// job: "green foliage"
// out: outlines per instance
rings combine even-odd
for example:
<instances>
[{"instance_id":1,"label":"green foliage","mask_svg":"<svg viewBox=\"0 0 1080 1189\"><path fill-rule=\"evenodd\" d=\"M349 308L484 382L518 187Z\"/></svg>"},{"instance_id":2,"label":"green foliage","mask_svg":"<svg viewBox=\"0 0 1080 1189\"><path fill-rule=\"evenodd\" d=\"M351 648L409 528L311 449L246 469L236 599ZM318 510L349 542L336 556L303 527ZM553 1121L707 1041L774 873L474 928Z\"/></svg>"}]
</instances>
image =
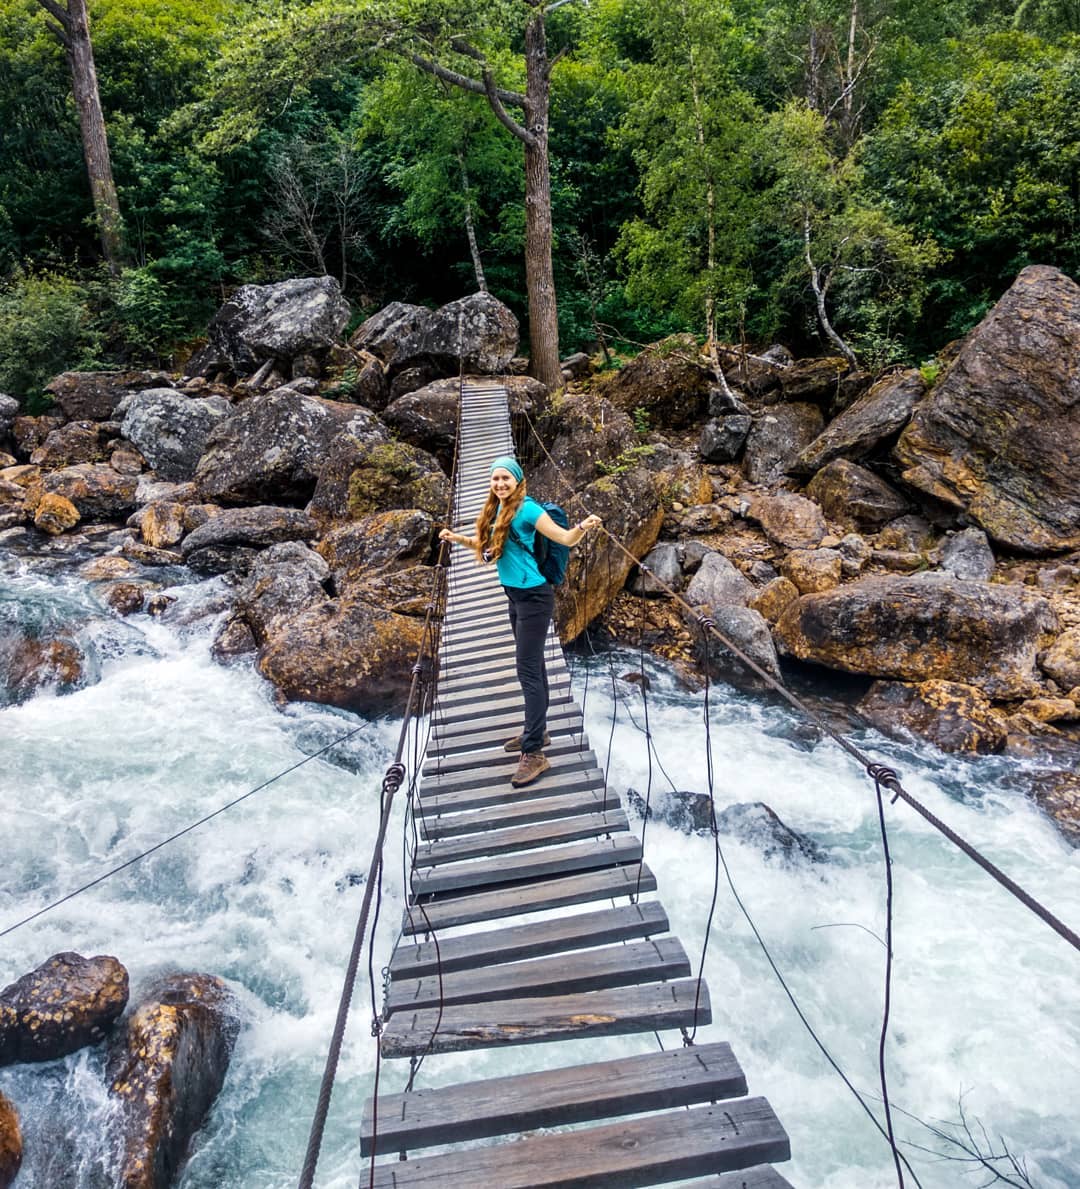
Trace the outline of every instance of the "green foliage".
<instances>
[{"instance_id":1,"label":"green foliage","mask_svg":"<svg viewBox=\"0 0 1080 1189\"><path fill-rule=\"evenodd\" d=\"M649 456L655 452L655 447L640 443L625 448L614 459L607 461L597 459L596 466L601 476L610 477L621 475L626 473L638 465L642 459Z\"/></svg>"},{"instance_id":2,"label":"green foliage","mask_svg":"<svg viewBox=\"0 0 1080 1189\"><path fill-rule=\"evenodd\" d=\"M38 394L45 383L56 374L71 367L88 365L100 344L87 291L73 280L53 272L31 273L18 272L0 291L0 390L22 399Z\"/></svg>"},{"instance_id":3,"label":"green foliage","mask_svg":"<svg viewBox=\"0 0 1080 1189\"><path fill-rule=\"evenodd\" d=\"M632 412L632 420L635 433L640 437L644 437L648 434L650 427L649 423L650 419L650 415L647 409L641 406L636 406Z\"/></svg>"}]
</instances>

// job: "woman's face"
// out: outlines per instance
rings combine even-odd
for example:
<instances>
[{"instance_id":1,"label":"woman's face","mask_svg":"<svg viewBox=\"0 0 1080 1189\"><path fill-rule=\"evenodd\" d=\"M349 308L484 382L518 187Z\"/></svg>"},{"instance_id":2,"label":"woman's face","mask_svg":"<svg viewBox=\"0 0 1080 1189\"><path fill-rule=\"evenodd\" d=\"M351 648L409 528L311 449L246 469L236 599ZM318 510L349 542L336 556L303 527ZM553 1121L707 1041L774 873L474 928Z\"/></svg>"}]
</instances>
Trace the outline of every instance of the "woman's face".
<instances>
[{"instance_id":1,"label":"woman's face","mask_svg":"<svg viewBox=\"0 0 1080 1189\"><path fill-rule=\"evenodd\" d=\"M490 487L493 494L502 502L511 496L518 485L518 481L505 469L500 467L495 469L491 474Z\"/></svg>"}]
</instances>

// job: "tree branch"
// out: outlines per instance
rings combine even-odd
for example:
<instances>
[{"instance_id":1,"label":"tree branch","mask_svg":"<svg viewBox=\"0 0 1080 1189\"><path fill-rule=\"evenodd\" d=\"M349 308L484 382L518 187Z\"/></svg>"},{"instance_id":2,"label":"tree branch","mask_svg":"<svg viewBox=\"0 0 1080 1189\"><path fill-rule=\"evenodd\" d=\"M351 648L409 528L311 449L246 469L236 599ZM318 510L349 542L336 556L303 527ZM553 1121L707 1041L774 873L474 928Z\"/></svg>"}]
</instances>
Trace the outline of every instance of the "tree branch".
<instances>
[{"instance_id":1,"label":"tree branch","mask_svg":"<svg viewBox=\"0 0 1080 1189\"><path fill-rule=\"evenodd\" d=\"M65 8L54 0L38 0L39 4L60 24L65 31L69 31L70 27L70 14Z\"/></svg>"},{"instance_id":2,"label":"tree branch","mask_svg":"<svg viewBox=\"0 0 1080 1189\"><path fill-rule=\"evenodd\" d=\"M503 105L490 68L485 65L483 72L483 77L486 96L493 112L497 119L518 139L528 146L533 146L537 143L535 135L512 118Z\"/></svg>"},{"instance_id":3,"label":"tree branch","mask_svg":"<svg viewBox=\"0 0 1080 1189\"><path fill-rule=\"evenodd\" d=\"M545 75L550 78L552 72L557 63L570 52L570 47L568 43L562 47L548 63L545 70Z\"/></svg>"},{"instance_id":4,"label":"tree branch","mask_svg":"<svg viewBox=\"0 0 1080 1189\"><path fill-rule=\"evenodd\" d=\"M467 91L490 98L488 88L480 81L450 69L413 51L391 51L402 53L415 65L438 79ZM524 107L525 97L517 93L506 91L496 88L494 92L500 103L518 107Z\"/></svg>"},{"instance_id":5,"label":"tree branch","mask_svg":"<svg viewBox=\"0 0 1080 1189\"><path fill-rule=\"evenodd\" d=\"M70 49L71 41L65 28L51 21L46 21L46 30L51 33L65 50Z\"/></svg>"}]
</instances>

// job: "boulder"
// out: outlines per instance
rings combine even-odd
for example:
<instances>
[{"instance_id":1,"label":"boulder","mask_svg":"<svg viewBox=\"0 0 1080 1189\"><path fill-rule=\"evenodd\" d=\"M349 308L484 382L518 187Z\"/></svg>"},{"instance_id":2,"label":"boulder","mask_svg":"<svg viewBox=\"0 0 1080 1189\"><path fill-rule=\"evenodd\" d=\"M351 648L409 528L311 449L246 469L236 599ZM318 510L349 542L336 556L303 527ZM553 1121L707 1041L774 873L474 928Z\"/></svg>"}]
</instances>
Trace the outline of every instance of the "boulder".
<instances>
[{"instance_id":1,"label":"boulder","mask_svg":"<svg viewBox=\"0 0 1080 1189\"><path fill-rule=\"evenodd\" d=\"M16 418L19 414L20 406L16 399L4 393L0 393L0 441L4 440L11 432Z\"/></svg>"},{"instance_id":2,"label":"boulder","mask_svg":"<svg viewBox=\"0 0 1080 1189\"><path fill-rule=\"evenodd\" d=\"M435 571L434 567L426 565L415 565L400 569L386 569L366 572L355 589L356 596L386 611L409 616L425 617L433 596Z\"/></svg>"},{"instance_id":3,"label":"boulder","mask_svg":"<svg viewBox=\"0 0 1080 1189\"><path fill-rule=\"evenodd\" d=\"M957 356L918 410L896 446L895 454L905 468L903 478L910 485L963 514L998 543L1026 554L1070 549L1080 545L1080 488L1077 484L1075 461L1080 453L1080 373L1075 366L1080 347L1080 286L1055 268L1032 265L1021 272L1011 288L966 339Z\"/></svg>"},{"instance_id":4,"label":"boulder","mask_svg":"<svg viewBox=\"0 0 1080 1189\"><path fill-rule=\"evenodd\" d=\"M708 413L711 418L720 419L734 415L745 416L750 415L750 408L737 396L735 392L717 385L710 389L708 405Z\"/></svg>"},{"instance_id":5,"label":"boulder","mask_svg":"<svg viewBox=\"0 0 1080 1189\"><path fill-rule=\"evenodd\" d=\"M697 504L678 512L672 512L665 520L665 527L674 525L677 534L704 534L713 533L733 523L734 514L726 507L718 503Z\"/></svg>"},{"instance_id":6,"label":"boulder","mask_svg":"<svg viewBox=\"0 0 1080 1189\"><path fill-rule=\"evenodd\" d=\"M745 606L731 604L712 608L711 615L721 639L711 632L706 636L695 624L686 624L693 634L695 658L712 679L724 681L739 689L752 691L767 688L767 683L741 660L725 641L731 644L773 678L780 680L779 660L769 625L760 613Z\"/></svg>"},{"instance_id":7,"label":"boulder","mask_svg":"<svg viewBox=\"0 0 1080 1189\"><path fill-rule=\"evenodd\" d=\"M825 862L828 856L817 843L787 826L769 806L761 801L727 806L716 815L719 832L734 836L760 849L765 859L778 858L786 862L796 861Z\"/></svg>"},{"instance_id":8,"label":"boulder","mask_svg":"<svg viewBox=\"0 0 1080 1189\"><path fill-rule=\"evenodd\" d=\"M1019 587L966 582L943 575L925 574L914 577L872 577L820 594L805 595L785 611L775 627L779 647L794 657L844 671L914 683L937 679L973 684L992 698L1020 698L1036 690L1035 658L1057 623L1048 601Z\"/></svg>"},{"instance_id":9,"label":"boulder","mask_svg":"<svg viewBox=\"0 0 1080 1189\"><path fill-rule=\"evenodd\" d=\"M0 992L0 1066L20 1062L41 1062L50 1061L101 1041L123 1011L128 999L128 974L117 958L101 956L88 959L70 951L56 955Z\"/></svg>"},{"instance_id":10,"label":"boulder","mask_svg":"<svg viewBox=\"0 0 1080 1189\"><path fill-rule=\"evenodd\" d=\"M51 472L43 477L43 492L61 496L73 504L83 521L117 520L125 517L134 509L137 481L134 476L120 474L106 463L85 463Z\"/></svg>"},{"instance_id":11,"label":"boulder","mask_svg":"<svg viewBox=\"0 0 1080 1189\"><path fill-rule=\"evenodd\" d=\"M926 391L926 383L917 369L911 369L885 376L830 422L827 428L801 451L789 469L795 474L811 475L837 458L862 459L899 433L910 420L913 410Z\"/></svg>"},{"instance_id":12,"label":"boulder","mask_svg":"<svg viewBox=\"0 0 1080 1189\"><path fill-rule=\"evenodd\" d=\"M972 754L996 754L1004 748L1007 732L1002 718L994 713L989 700L983 692L974 686L947 680L933 680L914 684L888 681L875 681L855 708L871 725L890 737L904 739L912 737L927 740L945 752Z\"/></svg>"},{"instance_id":13,"label":"boulder","mask_svg":"<svg viewBox=\"0 0 1080 1189\"><path fill-rule=\"evenodd\" d=\"M449 506L450 484L435 458L426 452L403 441L391 440L385 432L357 435L347 429L331 444L307 512L321 525L357 519L394 508L418 508L433 516L446 517Z\"/></svg>"},{"instance_id":14,"label":"boulder","mask_svg":"<svg viewBox=\"0 0 1080 1189\"><path fill-rule=\"evenodd\" d=\"M187 530L186 519L187 506L182 504L170 501L163 501L147 505L137 513L139 530L144 541L153 548L167 548L179 543Z\"/></svg>"},{"instance_id":15,"label":"boulder","mask_svg":"<svg viewBox=\"0 0 1080 1189\"><path fill-rule=\"evenodd\" d=\"M762 495L753 499L746 513L748 518L759 523L769 539L789 549L811 548L819 544L826 534L827 526L820 507L813 501L792 493L781 492L774 495Z\"/></svg>"},{"instance_id":16,"label":"boulder","mask_svg":"<svg viewBox=\"0 0 1080 1189\"><path fill-rule=\"evenodd\" d=\"M863 467L839 457L829 463L814 475L807 487L807 495L818 503L831 520L876 529L907 512L910 507L909 501L877 475Z\"/></svg>"},{"instance_id":17,"label":"boulder","mask_svg":"<svg viewBox=\"0 0 1080 1189\"><path fill-rule=\"evenodd\" d=\"M118 1105L119 1162L114 1183L122 1189L162 1189L173 1184L193 1139L223 1085L238 1030L235 1000L222 980L206 974L173 973L158 981L141 999L111 1047L108 1069L111 1096Z\"/></svg>"},{"instance_id":18,"label":"boulder","mask_svg":"<svg viewBox=\"0 0 1080 1189\"><path fill-rule=\"evenodd\" d=\"M365 320L354 332L349 341L349 346L358 351L367 351L382 361L387 368L394 367L398 370L407 365L407 356L399 355L400 345L407 343L415 336L422 336L435 320L435 313L428 308L401 302L392 302Z\"/></svg>"},{"instance_id":19,"label":"boulder","mask_svg":"<svg viewBox=\"0 0 1080 1189\"><path fill-rule=\"evenodd\" d=\"M1063 689L1070 690L1080 685L1080 627L1074 627L1063 632L1046 652L1040 656L1039 661L1041 669Z\"/></svg>"},{"instance_id":20,"label":"boulder","mask_svg":"<svg viewBox=\"0 0 1080 1189\"><path fill-rule=\"evenodd\" d=\"M735 461L741 452L752 427L753 421L752 416L735 414L727 416L714 418L706 423L702 430L698 445L699 452L707 461L719 463Z\"/></svg>"},{"instance_id":21,"label":"boulder","mask_svg":"<svg viewBox=\"0 0 1080 1189\"><path fill-rule=\"evenodd\" d=\"M306 503L314 492L321 469L332 442L358 412L357 407L301 394L283 387L268 394L249 398L232 416L219 422L210 432L193 478L202 499L223 504Z\"/></svg>"},{"instance_id":22,"label":"boulder","mask_svg":"<svg viewBox=\"0 0 1080 1189\"><path fill-rule=\"evenodd\" d=\"M635 594L645 596L666 594L665 587L678 590L682 583L682 569L679 559L677 546L670 542L664 542L654 547L643 560L643 565L633 580L631 588Z\"/></svg>"},{"instance_id":23,"label":"boulder","mask_svg":"<svg viewBox=\"0 0 1080 1189\"><path fill-rule=\"evenodd\" d=\"M802 450L821 433L824 421L821 411L815 404L799 403L772 407L755 419L745 444L742 466L746 478L753 483L770 483L782 477L790 468Z\"/></svg>"},{"instance_id":24,"label":"boulder","mask_svg":"<svg viewBox=\"0 0 1080 1189\"><path fill-rule=\"evenodd\" d=\"M96 667L74 633L59 629L38 634L23 634L18 631L11 637L0 631L0 705L19 704L47 689L64 695L97 680Z\"/></svg>"},{"instance_id":25,"label":"boulder","mask_svg":"<svg viewBox=\"0 0 1080 1189\"><path fill-rule=\"evenodd\" d=\"M226 509L206 521L183 539L180 552L186 558L196 551L210 546L237 545L260 548L292 540L309 540L317 536L317 528L313 520L302 510L273 506L256 506L252 507Z\"/></svg>"},{"instance_id":26,"label":"boulder","mask_svg":"<svg viewBox=\"0 0 1080 1189\"><path fill-rule=\"evenodd\" d=\"M1038 772L1031 777L1031 794L1041 809L1052 817L1064 837L1075 847L1080 847L1080 776L1076 771L1062 770Z\"/></svg>"},{"instance_id":27,"label":"boulder","mask_svg":"<svg viewBox=\"0 0 1080 1189\"><path fill-rule=\"evenodd\" d=\"M698 344L692 335L675 335L649 346L614 376L604 389L604 395L616 406L631 415L638 408L644 409L653 428L681 428L701 419L706 413L713 379L709 370L702 362Z\"/></svg>"},{"instance_id":28,"label":"boulder","mask_svg":"<svg viewBox=\"0 0 1080 1189\"><path fill-rule=\"evenodd\" d=\"M80 463L104 461L107 455L108 434L102 431L101 423L85 420L71 422L51 431L42 443L30 454L30 463L48 469L55 469Z\"/></svg>"},{"instance_id":29,"label":"boulder","mask_svg":"<svg viewBox=\"0 0 1080 1189\"><path fill-rule=\"evenodd\" d=\"M131 393L145 389L171 386L171 381L166 374L144 371L114 371L110 372L65 372L52 379L45 387L68 421L104 421L112 418L119 403Z\"/></svg>"},{"instance_id":30,"label":"boulder","mask_svg":"<svg viewBox=\"0 0 1080 1189\"><path fill-rule=\"evenodd\" d=\"M233 408L228 401L219 396L199 398L168 388L156 388L138 392L127 406L122 427L123 436L134 444L159 476L168 480L184 480L191 479L213 428L232 414Z\"/></svg>"},{"instance_id":31,"label":"boulder","mask_svg":"<svg viewBox=\"0 0 1080 1189\"><path fill-rule=\"evenodd\" d=\"M222 369L211 365L216 362L239 374L249 374L271 359L283 365L300 355L324 352L339 342L351 310L335 278L323 276L292 279L269 285L246 285L239 288L214 316L207 329L208 353L216 357L213 361L202 355L187 366L186 374L207 373Z\"/></svg>"},{"instance_id":32,"label":"boulder","mask_svg":"<svg viewBox=\"0 0 1080 1189\"><path fill-rule=\"evenodd\" d=\"M388 398L387 403L391 403L440 379L446 379L444 371L430 363L405 367L396 373L388 387Z\"/></svg>"},{"instance_id":33,"label":"boulder","mask_svg":"<svg viewBox=\"0 0 1080 1189\"><path fill-rule=\"evenodd\" d=\"M731 386L753 397L760 397L780 387L781 378L780 373L794 362L782 347L783 355L771 356L767 353L760 355L729 348L719 350L720 363L726 379Z\"/></svg>"},{"instance_id":34,"label":"boulder","mask_svg":"<svg viewBox=\"0 0 1080 1189\"><path fill-rule=\"evenodd\" d=\"M976 528L968 528L951 536L943 546L941 558L941 569L957 578L970 581L989 581L996 568L996 561L985 532Z\"/></svg>"},{"instance_id":35,"label":"boulder","mask_svg":"<svg viewBox=\"0 0 1080 1189\"><path fill-rule=\"evenodd\" d=\"M21 1167L23 1148L22 1139L18 1116L15 1107L4 1094L0 1091L0 1189L9 1189Z\"/></svg>"},{"instance_id":36,"label":"boulder","mask_svg":"<svg viewBox=\"0 0 1080 1189\"><path fill-rule=\"evenodd\" d=\"M848 533L838 543L836 548L841 558L842 575L846 578L853 578L858 576L865 568L872 558L873 552L872 546L863 537L856 533Z\"/></svg>"},{"instance_id":37,"label":"boulder","mask_svg":"<svg viewBox=\"0 0 1080 1189\"><path fill-rule=\"evenodd\" d=\"M289 542L272 546L257 557L245 582L238 592L235 613L249 624L257 644L264 643L278 624L304 611L309 607L322 605L327 599L325 584L330 576L329 566L321 556L300 542Z\"/></svg>"},{"instance_id":38,"label":"boulder","mask_svg":"<svg viewBox=\"0 0 1080 1189\"><path fill-rule=\"evenodd\" d=\"M744 575L721 553L713 551L704 557L686 589L685 601L695 608L708 608L710 612L720 607L731 605L745 606L754 593L754 587Z\"/></svg>"},{"instance_id":39,"label":"boulder","mask_svg":"<svg viewBox=\"0 0 1080 1189\"><path fill-rule=\"evenodd\" d=\"M632 451L640 442L629 415L595 392L559 394L536 421L537 432L546 445L552 461L540 457L527 477L531 492L539 498L552 498L560 502L565 494L564 482L577 492L594 481L602 469L617 466L619 457L633 459Z\"/></svg>"},{"instance_id":40,"label":"boulder","mask_svg":"<svg viewBox=\"0 0 1080 1189\"><path fill-rule=\"evenodd\" d=\"M35 526L50 535L58 535L78 524L80 520L79 511L71 501L63 496L52 493L44 493L38 503L33 516Z\"/></svg>"},{"instance_id":41,"label":"boulder","mask_svg":"<svg viewBox=\"0 0 1080 1189\"><path fill-rule=\"evenodd\" d=\"M31 416L21 415L15 417L12 425L11 434L15 447L16 454L23 459L28 459L35 450L44 443L50 433L59 428L63 423L63 418L51 415Z\"/></svg>"},{"instance_id":42,"label":"boulder","mask_svg":"<svg viewBox=\"0 0 1080 1189\"><path fill-rule=\"evenodd\" d=\"M127 616L141 611L148 593L157 589L157 584L146 582L125 582L104 583L100 590L100 596L111 609L121 616Z\"/></svg>"},{"instance_id":43,"label":"boulder","mask_svg":"<svg viewBox=\"0 0 1080 1189\"><path fill-rule=\"evenodd\" d=\"M789 578L779 576L771 580L750 598L748 605L762 616L769 625L775 624L787 607L799 597L800 590Z\"/></svg>"},{"instance_id":44,"label":"boulder","mask_svg":"<svg viewBox=\"0 0 1080 1189\"><path fill-rule=\"evenodd\" d=\"M842 577L842 556L837 550L822 548L818 549L797 549L790 551L780 564L781 573L797 588L800 594L820 593L838 586Z\"/></svg>"},{"instance_id":45,"label":"boulder","mask_svg":"<svg viewBox=\"0 0 1080 1189\"><path fill-rule=\"evenodd\" d=\"M354 361L347 365L338 383L328 394L336 399L353 401L376 412L383 410L390 399L390 389L385 367L382 361L368 350L355 351Z\"/></svg>"},{"instance_id":46,"label":"boulder","mask_svg":"<svg viewBox=\"0 0 1080 1189\"><path fill-rule=\"evenodd\" d=\"M431 551L435 528L432 518L424 511L399 509L372 514L353 523L331 530L316 546L318 553L328 562L337 593L346 593L376 571L408 568L425 560Z\"/></svg>"},{"instance_id":47,"label":"boulder","mask_svg":"<svg viewBox=\"0 0 1080 1189\"><path fill-rule=\"evenodd\" d=\"M585 352L576 352L561 360L560 366L564 376L571 380L578 380L586 378L592 371L592 362L590 356Z\"/></svg>"},{"instance_id":48,"label":"boulder","mask_svg":"<svg viewBox=\"0 0 1080 1189\"><path fill-rule=\"evenodd\" d=\"M889 523L874 536L874 544L878 549L920 554L925 553L931 546L934 535L933 527L922 517L917 515L905 515Z\"/></svg>"},{"instance_id":49,"label":"boulder","mask_svg":"<svg viewBox=\"0 0 1080 1189\"><path fill-rule=\"evenodd\" d=\"M800 359L780 371L778 377L785 401L790 403L797 402L811 402L828 407L837 397L841 380L851 370L848 362L842 357Z\"/></svg>"}]
</instances>

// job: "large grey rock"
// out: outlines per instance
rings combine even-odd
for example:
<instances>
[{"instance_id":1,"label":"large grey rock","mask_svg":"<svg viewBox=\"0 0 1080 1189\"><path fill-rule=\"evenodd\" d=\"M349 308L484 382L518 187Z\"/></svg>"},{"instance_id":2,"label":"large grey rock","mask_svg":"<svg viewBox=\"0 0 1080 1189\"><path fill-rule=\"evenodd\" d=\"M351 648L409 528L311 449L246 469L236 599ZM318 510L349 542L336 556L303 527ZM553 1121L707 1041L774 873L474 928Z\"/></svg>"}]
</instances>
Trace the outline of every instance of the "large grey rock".
<instances>
[{"instance_id":1,"label":"large grey rock","mask_svg":"<svg viewBox=\"0 0 1080 1189\"><path fill-rule=\"evenodd\" d=\"M755 420L745 444L742 466L743 472L750 481L756 483L769 483L783 476L803 449L820 433L824 423L822 412L816 405L804 403L772 406Z\"/></svg>"},{"instance_id":2,"label":"large grey rock","mask_svg":"<svg viewBox=\"0 0 1080 1189\"><path fill-rule=\"evenodd\" d=\"M211 546L234 545L265 547L291 540L309 540L317 536L317 525L305 512L295 509L272 506L226 509L212 517L185 537L181 546L182 555L187 557L195 551Z\"/></svg>"},{"instance_id":3,"label":"large grey rock","mask_svg":"<svg viewBox=\"0 0 1080 1189\"><path fill-rule=\"evenodd\" d=\"M698 446L699 453L708 461L718 463L735 461L742 450L753 423L750 415L734 414L727 416L714 418L706 423L702 430Z\"/></svg>"},{"instance_id":4,"label":"large grey rock","mask_svg":"<svg viewBox=\"0 0 1080 1189\"><path fill-rule=\"evenodd\" d=\"M790 492L780 492L775 494L757 496L752 500L747 511L748 518L757 521L770 539L789 549L815 548L827 533L827 525L821 509L814 501Z\"/></svg>"},{"instance_id":5,"label":"large grey rock","mask_svg":"<svg viewBox=\"0 0 1080 1189\"><path fill-rule=\"evenodd\" d=\"M610 401L629 415L639 408L644 409L653 427L679 428L692 424L706 413L713 380L708 368L703 363L699 346L692 335L675 335L651 345L614 376L603 392Z\"/></svg>"},{"instance_id":6,"label":"large grey rock","mask_svg":"<svg viewBox=\"0 0 1080 1189\"><path fill-rule=\"evenodd\" d=\"M171 386L171 380L166 374L146 371L73 372L63 373L53 378L44 388L68 421L112 419L120 403L138 391Z\"/></svg>"},{"instance_id":7,"label":"large grey rock","mask_svg":"<svg viewBox=\"0 0 1080 1189\"><path fill-rule=\"evenodd\" d=\"M532 494L552 492L555 499L564 494L563 481L577 491L592 482L603 469L617 466L619 458L629 458L634 447L640 444L629 415L595 392L567 392L558 402L557 407L545 410L535 422L540 437L545 442L552 461L542 456L527 477Z\"/></svg>"},{"instance_id":8,"label":"large grey rock","mask_svg":"<svg viewBox=\"0 0 1080 1189\"><path fill-rule=\"evenodd\" d=\"M725 681L739 689L758 690L767 687L767 682L737 656L736 649L773 678L780 679L780 668L776 649L768 623L759 612L745 606L731 604L712 608L711 615L719 635L694 630L694 652L699 664L713 679Z\"/></svg>"},{"instance_id":9,"label":"large grey rock","mask_svg":"<svg viewBox=\"0 0 1080 1189\"><path fill-rule=\"evenodd\" d=\"M233 412L233 407L222 397L195 398L171 388L155 388L138 392L128 404L122 425L122 435L136 445L156 473L166 480L186 480L192 477L212 429Z\"/></svg>"},{"instance_id":10,"label":"large grey rock","mask_svg":"<svg viewBox=\"0 0 1080 1189\"><path fill-rule=\"evenodd\" d=\"M71 500L83 521L122 519L135 509L136 476L120 474L106 463L87 463L68 467L46 474L43 480L44 491Z\"/></svg>"},{"instance_id":11,"label":"large grey rock","mask_svg":"<svg viewBox=\"0 0 1080 1189\"><path fill-rule=\"evenodd\" d=\"M64 952L53 956L36 969L0 991L0 1066L18 1062L39 1062L50 1061L102 1040L124 1009L128 998L128 973L115 957L103 956L87 959L76 953Z\"/></svg>"},{"instance_id":12,"label":"large grey rock","mask_svg":"<svg viewBox=\"0 0 1080 1189\"><path fill-rule=\"evenodd\" d=\"M1007 293L969 335L948 370L916 412L895 448L906 482L960 512L1000 544L1027 553L1064 550L1080 546L1080 485L1076 480L1080 432L1080 286L1055 268L1033 265L1023 270Z\"/></svg>"},{"instance_id":13,"label":"large grey rock","mask_svg":"<svg viewBox=\"0 0 1080 1189\"><path fill-rule=\"evenodd\" d=\"M214 316L207 329L208 348L238 373L252 372L267 360L290 361L296 356L325 351L340 341L351 311L337 281L328 276L291 279L270 285L246 285L239 288Z\"/></svg>"},{"instance_id":14,"label":"large grey rock","mask_svg":"<svg viewBox=\"0 0 1080 1189\"><path fill-rule=\"evenodd\" d=\"M12 430L15 418L19 414L20 406L18 401L6 394L0 393L0 439L4 439Z\"/></svg>"},{"instance_id":15,"label":"large grey rock","mask_svg":"<svg viewBox=\"0 0 1080 1189\"><path fill-rule=\"evenodd\" d=\"M926 391L926 384L918 370L911 369L884 377L829 423L828 427L801 451L789 469L795 474L810 475L837 458L861 459L899 433L911 418L913 410Z\"/></svg>"},{"instance_id":16,"label":"large grey rock","mask_svg":"<svg viewBox=\"0 0 1080 1189\"><path fill-rule=\"evenodd\" d=\"M314 492L322 466L333 439L347 427L354 416L371 416L358 407L300 394L294 390L282 388L263 396L255 396L243 403L231 417L219 422L206 439L206 448L196 467L194 479L203 500L228 504L246 503L307 502Z\"/></svg>"},{"instance_id":17,"label":"large grey rock","mask_svg":"<svg viewBox=\"0 0 1080 1189\"><path fill-rule=\"evenodd\" d=\"M834 401L843 378L850 370L848 362L842 357L802 358L780 371L778 376L785 402L811 402L827 406Z\"/></svg>"},{"instance_id":18,"label":"large grey rock","mask_svg":"<svg viewBox=\"0 0 1080 1189\"><path fill-rule=\"evenodd\" d=\"M941 569L957 578L972 581L989 581L996 569L996 560L986 535L981 529L968 528L952 536L945 544L942 551Z\"/></svg>"},{"instance_id":19,"label":"large grey rock","mask_svg":"<svg viewBox=\"0 0 1080 1189\"><path fill-rule=\"evenodd\" d=\"M712 611L727 605L745 605L754 592L754 587L744 575L720 552L711 552L704 557L686 589L685 598L692 607L707 607Z\"/></svg>"},{"instance_id":20,"label":"large grey rock","mask_svg":"<svg viewBox=\"0 0 1080 1189\"><path fill-rule=\"evenodd\" d=\"M369 352L381 360L389 370L392 366L398 370L408 365L408 357L403 348L415 336L424 334L435 320L435 312L429 308L396 301L387 305L365 320L354 332L348 343L355 350Z\"/></svg>"},{"instance_id":21,"label":"large grey rock","mask_svg":"<svg viewBox=\"0 0 1080 1189\"><path fill-rule=\"evenodd\" d=\"M1058 624L1048 601L1022 587L967 582L936 573L917 576L865 578L823 593L805 595L785 610L775 628L777 644L792 656L839 670L907 682L921 682L938 679L975 685L992 698L1026 697L1038 688L1035 659Z\"/></svg>"},{"instance_id":22,"label":"large grey rock","mask_svg":"<svg viewBox=\"0 0 1080 1189\"><path fill-rule=\"evenodd\" d=\"M318 543L317 550L330 567L336 589L340 594L361 585L366 577L373 576L376 572L409 568L425 561L430 552L434 534L434 521L423 511L395 509L376 513L332 530Z\"/></svg>"},{"instance_id":23,"label":"large grey rock","mask_svg":"<svg viewBox=\"0 0 1080 1189\"><path fill-rule=\"evenodd\" d=\"M672 542L664 542L654 547L643 560L643 568L634 579L631 588L636 595L659 595L667 593L665 587L678 590L682 582L682 568L680 564L678 547Z\"/></svg>"}]
</instances>

